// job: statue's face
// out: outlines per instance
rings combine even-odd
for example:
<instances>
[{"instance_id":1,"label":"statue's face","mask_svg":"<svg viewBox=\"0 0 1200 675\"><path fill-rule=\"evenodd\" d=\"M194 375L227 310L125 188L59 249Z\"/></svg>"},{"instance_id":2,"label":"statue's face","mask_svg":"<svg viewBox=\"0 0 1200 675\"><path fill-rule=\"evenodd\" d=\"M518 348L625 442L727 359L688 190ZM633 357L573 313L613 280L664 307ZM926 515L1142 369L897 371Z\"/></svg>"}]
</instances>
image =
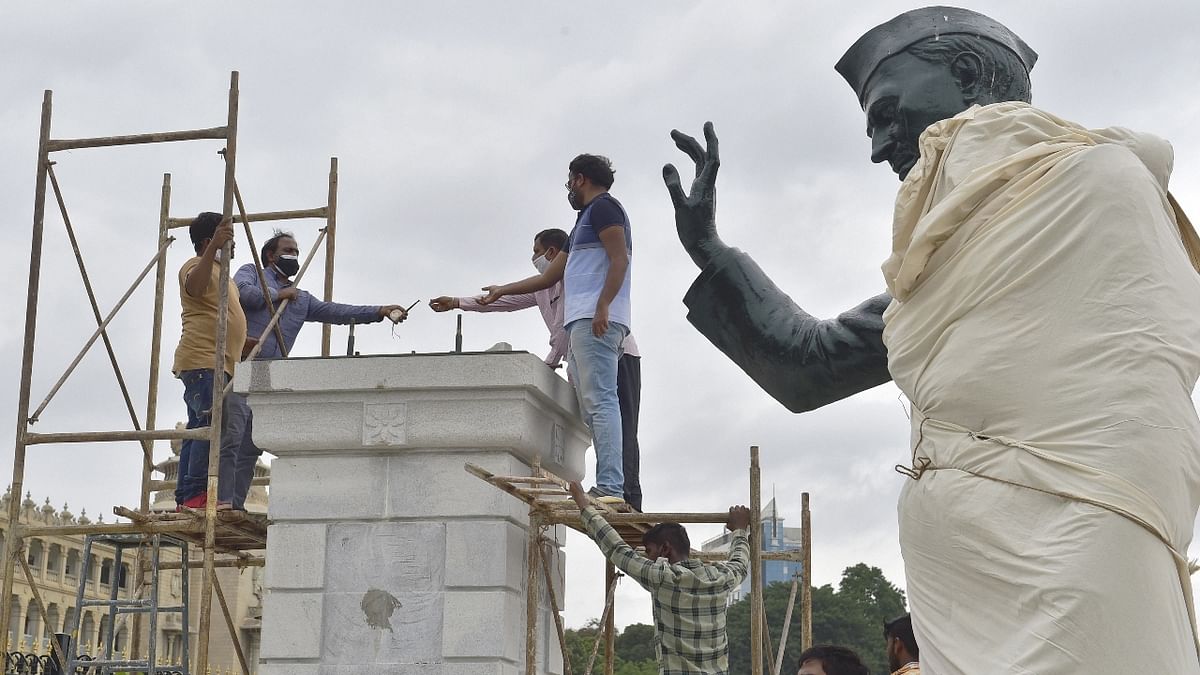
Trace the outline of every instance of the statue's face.
<instances>
[{"instance_id":1,"label":"statue's face","mask_svg":"<svg viewBox=\"0 0 1200 675\"><path fill-rule=\"evenodd\" d=\"M867 115L867 134L872 140L871 160L876 163L887 161L902 181L919 158L918 137L928 126L938 121L952 117L969 107L959 83L945 64L927 62L905 52L884 60L864 88L864 111Z\"/></svg>"}]
</instances>

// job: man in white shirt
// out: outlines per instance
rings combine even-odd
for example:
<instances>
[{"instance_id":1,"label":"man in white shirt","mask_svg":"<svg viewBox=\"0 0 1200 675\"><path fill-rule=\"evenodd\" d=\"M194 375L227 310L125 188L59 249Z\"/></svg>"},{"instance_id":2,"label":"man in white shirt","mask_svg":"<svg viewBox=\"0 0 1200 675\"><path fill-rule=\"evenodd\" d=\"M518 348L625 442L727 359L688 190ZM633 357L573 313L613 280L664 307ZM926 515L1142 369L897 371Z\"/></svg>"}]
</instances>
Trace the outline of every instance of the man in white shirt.
<instances>
[{"instance_id":1,"label":"man in white shirt","mask_svg":"<svg viewBox=\"0 0 1200 675\"><path fill-rule=\"evenodd\" d=\"M617 391L622 427L622 457L625 501L638 510L642 510L642 494L639 475L640 463L640 451L637 435L640 404L641 374L640 357L634 337L629 333L622 344L622 352L617 365ZM563 285L561 280L548 287L531 293L507 295L489 304L482 304L477 297L442 296L429 301L433 311L443 312L455 309L474 312L509 312L538 307L549 333L551 350L544 360L548 366L557 369L567 356L567 338L563 324ZM562 250L568 239L568 234L559 228L540 231L534 238L532 263L539 274L543 273Z\"/></svg>"}]
</instances>

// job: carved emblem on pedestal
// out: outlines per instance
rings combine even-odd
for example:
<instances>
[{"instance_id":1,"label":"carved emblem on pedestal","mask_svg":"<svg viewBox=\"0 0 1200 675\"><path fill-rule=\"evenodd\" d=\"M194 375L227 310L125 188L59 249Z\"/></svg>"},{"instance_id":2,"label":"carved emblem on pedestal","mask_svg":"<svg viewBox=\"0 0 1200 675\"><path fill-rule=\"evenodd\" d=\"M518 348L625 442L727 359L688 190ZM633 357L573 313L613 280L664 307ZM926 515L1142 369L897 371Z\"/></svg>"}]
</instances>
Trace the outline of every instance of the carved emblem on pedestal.
<instances>
[{"instance_id":1,"label":"carved emblem on pedestal","mask_svg":"<svg viewBox=\"0 0 1200 675\"><path fill-rule=\"evenodd\" d=\"M395 403L377 404L365 403L364 407L363 430L363 445L400 445L406 443L407 406L403 403Z\"/></svg>"}]
</instances>

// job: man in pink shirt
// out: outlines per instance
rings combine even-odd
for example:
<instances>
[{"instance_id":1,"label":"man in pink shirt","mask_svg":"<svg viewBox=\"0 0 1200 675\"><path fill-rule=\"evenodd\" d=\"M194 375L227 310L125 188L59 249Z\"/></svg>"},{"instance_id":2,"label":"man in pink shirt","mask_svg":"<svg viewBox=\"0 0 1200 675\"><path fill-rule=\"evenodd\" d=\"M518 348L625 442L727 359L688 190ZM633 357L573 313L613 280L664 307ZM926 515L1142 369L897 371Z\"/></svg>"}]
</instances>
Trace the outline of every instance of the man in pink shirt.
<instances>
[{"instance_id":1,"label":"man in pink shirt","mask_svg":"<svg viewBox=\"0 0 1200 675\"><path fill-rule=\"evenodd\" d=\"M630 333L622 343L623 352L618 362L617 375L617 389L622 426L622 459L624 478L624 500L638 511L642 510L642 495L639 476L640 452L637 437L641 382L640 356L634 337ZM550 335L551 350L544 360L548 366L556 370L566 357L568 343L564 328L563 285L561 281L548 288L528 294L506 295L487 305L481 304L476 297L442 296L429 301L433 311L443 312L455 309L476 312L512 312L536 306L540 311ZM537 234L534 239L532 262L540 274L560 252L567 239L567 233L560 229L547 229Z\"/></svg>"}]
</instances>

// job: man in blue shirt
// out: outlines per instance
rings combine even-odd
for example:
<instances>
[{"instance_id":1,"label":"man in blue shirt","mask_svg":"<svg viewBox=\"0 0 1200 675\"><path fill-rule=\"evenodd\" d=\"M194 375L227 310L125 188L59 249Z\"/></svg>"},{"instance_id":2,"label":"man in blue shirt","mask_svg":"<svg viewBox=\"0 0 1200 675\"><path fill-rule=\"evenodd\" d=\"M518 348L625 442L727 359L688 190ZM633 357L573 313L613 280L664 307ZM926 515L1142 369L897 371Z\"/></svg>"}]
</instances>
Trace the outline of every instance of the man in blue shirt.
<instances>
[{"instance_id":1,"label":"man in blue shirt","mask_svg":"<svg viewBox=\"0 0 1200 675\"><path fill-rule=\"evenodd\" d=\"M249 263L239 268L234 277L247 326L247 344L253 344L264 330L282 301L289 301L277 325L283 337L286 353L290 353L299 332L305 322L314 322L338 324L379 322L394 311L399 311L397 323L407 317L406 311L400 305L369 306L351 305L321 301L295 286L290 279L299 272L299 249L293 233L277 230L261 249L261 258L271 301L270 309L265 301L261 283L254 264ZM253 418L251 407L244 405L229 411L230 424L242 430L241 450L238 454L233 509L244 510L244 499L249 490L255 464L262 451L252 442ZM273 329L265 338L257 360L283 357Z\"/></svg>"},{"instance_id":2,"label":"man in blue shirt","mask_svg":"<svg viewBox=\"0 0 1200 675\"><path fill-rule=\"evenodd\" d=\"M293 285L290 279L298 273L300 264L298 245L292 233L276 230L273 236L264 243L261 252L264 273L271 296L271 306L277 310L281 301L288 300L288 304L278 324L284 340L286 353L290 353L299 332L305 322L340 324L378 322L397 309L400 313L400 322L408 315L401 305L369 306L324 302ZM248 335L251 340L258 339L273 315L264 300L262 288L254 264L249 262L236 271L234 280L238 288L241 304L246 316ZM275 333L270 331L256 359L270 359L282 357Z\"/></svg>"},{"instance_id":3,"label":"man in blue shirt","mask_svg":"<svg viewBox=\"0 0 1200 675\"><path fill-rule=\"evenodd\" d=\"M569 205L578 212L576 224L561 252L540 275L501 286L489 286L480 302L486 305L506 295L532 293L549 287L561 280L564 284L564 325L568 342L568 365L585 421L591 430L597 459L596 486L588 493L602 502L623 502L624 487L622 426L617 391L617 369L623 341L631 328L630 278L632 253L630 223L623 206L608 192L615 176L608 158L583 153L570 162L567 187Z\"/></svg>"}]
</instances>

